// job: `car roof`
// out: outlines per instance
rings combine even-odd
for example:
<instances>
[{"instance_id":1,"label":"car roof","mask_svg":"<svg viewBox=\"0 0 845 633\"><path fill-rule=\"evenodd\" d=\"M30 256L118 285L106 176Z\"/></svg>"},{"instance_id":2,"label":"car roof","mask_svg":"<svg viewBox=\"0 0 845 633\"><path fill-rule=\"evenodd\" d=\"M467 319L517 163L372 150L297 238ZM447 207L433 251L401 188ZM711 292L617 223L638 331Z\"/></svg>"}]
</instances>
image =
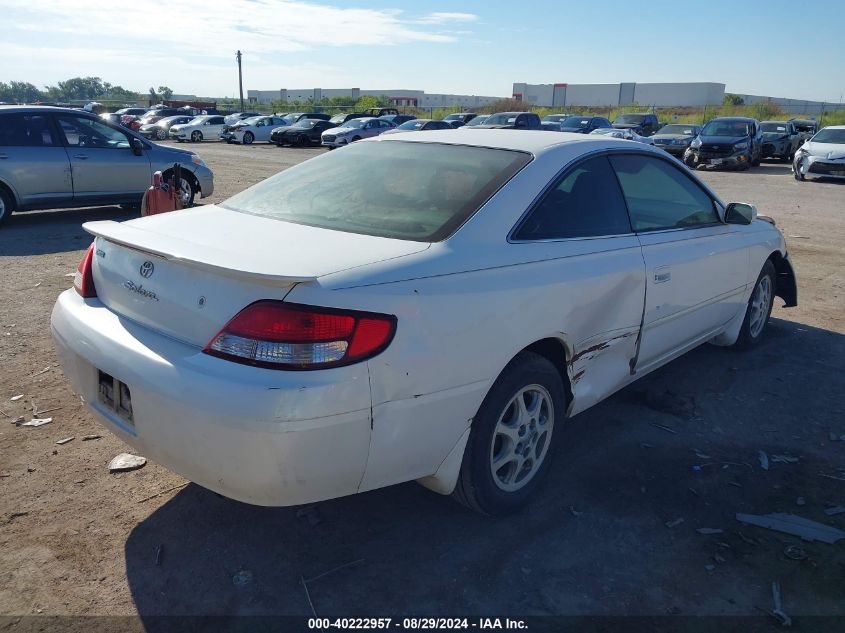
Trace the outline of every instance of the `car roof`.
<instances>
[{"instance_id":1,"label":"car roof","mask_svg":"<svg viewBox=\"0 0 845 633\"><path fill-rule=\"evenodd\" d=\"M781 123L785 124L794 121L792 120L787 121L785 120L763 120L765 121L761 121L761 123Z\"/></svg>"},{"instance_id":2,"label":"car roof","mask_svg":"<svg viewBox=\"0 0 845 633\"><path fill-rule=\"evenodd\" d=\"M47 112L70 113L82 114L90 116L93 118L99 118L96 114L86 111L82 109L53 106L29 105L0 105L0 112Z\"/></svg>"},{"instance_id":3,"label":"car roof","mask_svg":"<svg viewBox=\"0 0 845 633\"><path fill-rule=\"evenodd\" d=\"M384 140L386 142L403 141L437 143L522 151L537 154L554 147L567 145L574 147L579 144L600 142L614 143L613 147L622 142L621 147L630 148L632 142L609 138L599 141L589 135L552 131L530 130L470 129L462 127L456 129L431 131L422 136L411 132L401 132L387 136L368 140L367 142ZM645 149L651 146L641 144Z\"/></svg>"},{"instance_id":4,"label":"car roof","mask_svg":"<svg viewBox=\"0 0 845 633\"><path fill-rule=\"evenodd\" d=\"M754 122L757 120L749 117L716 117L707 122L714 121L724 121L749 122Z\"/></svg>"}]
</instances>

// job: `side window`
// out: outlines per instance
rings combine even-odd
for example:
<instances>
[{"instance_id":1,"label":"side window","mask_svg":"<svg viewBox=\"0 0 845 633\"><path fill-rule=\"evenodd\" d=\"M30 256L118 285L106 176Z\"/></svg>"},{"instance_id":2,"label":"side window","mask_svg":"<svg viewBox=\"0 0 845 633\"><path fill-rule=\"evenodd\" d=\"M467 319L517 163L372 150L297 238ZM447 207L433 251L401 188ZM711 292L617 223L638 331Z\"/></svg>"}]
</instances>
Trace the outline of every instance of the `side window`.
<instances>
[{"instance_id":1,"label":"side window","mask_svg":"<svg viewBox=\"0 0 845 633\"><path fill-rule=\"evenodd\" d=\"M0 146L52 146L56 144L46 116L21 113L0 115Z\"/></svg>"},{"instance_id":2,"label":"side window","mask_svg":"<svg viewBox=\"0 0 845 633\"><path fill-rule=\"evenodd\" d=\"M628 206L634 230L638 232L656 230L705 226L720 222L713 200L700 187L679 169L660 159L641 155L620 155L609 157L616 173Z\"/></svg>"},{"instance_id":3,"label":"side window","mask_svg":"<svg viewBox=\"0 0 845 633\"><path fill-rule=\"evenodd\" d=\"M68 145L75 147L125 149L130 147L129 139L126 134L99 121L99 120L69 115L63 115L56 118Z\"/></svg>"},{"instance_id":4,"label":"side window","mask_svg":"<svg viewBox=\"0 0 845 633\"><path fill-rule=\"evenodd\" d=\"M616 235L630 233L631 229L623 196L607 157L599 156L585 161L566 173L533 209L514 234L516 240L558 239Z\"/></svg>"}]
</instances>

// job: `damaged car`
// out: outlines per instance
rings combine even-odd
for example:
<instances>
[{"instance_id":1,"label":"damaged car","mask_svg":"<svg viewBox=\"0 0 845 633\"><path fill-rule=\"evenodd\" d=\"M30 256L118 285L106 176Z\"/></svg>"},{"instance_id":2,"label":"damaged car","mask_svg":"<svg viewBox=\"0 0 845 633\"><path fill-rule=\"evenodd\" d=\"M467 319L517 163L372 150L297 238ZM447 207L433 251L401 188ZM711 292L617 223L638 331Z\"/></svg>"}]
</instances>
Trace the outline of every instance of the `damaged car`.
<instances>
[{"instance_id":1,"label":"damaged car","mask_svg":"<svg viewBox=\"0 0 845 633\"><path fill-rule=\"evenodd\" d=\"M759 122L755 119L740 117L722 117L712 119L701 130L699 134L690 144L683 157L684 163L691 168L727 169L746 170L759 165L762 158L763 137Z\"/></svg>"},{"instance_id":2,"label":"damaged car","mask_svg":"<svg viewBox=\"0 0 845 633\"><path fill-rule=\"evenodd\" d=\"M82 225L95 239L81 260L72 287L57 298L50 325L66 377L98 421L144 456L221 495L256 505L277 506L311 503L414 480L487 516L517 511L540 489L556 453L573 449L565 439L569 419L702 343L752 349L765 339L774 297L797 305L795 279L782 233L750 204L723 202L703 181L660 149L612 138L551 132L465 128L378 136L316 157L289 168L216 205L117 222L100 220ZM724 357L725 372L736 362Z\"/></svg>"},{"instance_id":3,"label":"damaged car","mask_svg":"<svg viewBox=\"0 0 845 633\"><path fill-rule=\"evenodd\" d=\"M796 180L802 181L809 177L820 177L841 179L845 178L845 126L829 126L822 129L796 151L793 163L793 173Z\"/></svg>"},{"instance_id":4,"label":"damaged car","mask_svg":"<svg viewBox=\"0 0 845 633\"><path fill-rule=\"evenodd\" d=\"M653 144L676 157L681 159L693 140L697 137L701 130L701 126L692 124L668 124L664 126L652 137Z\"/></svg>"},{"instance_id":5,"label":"damaged car","mask_svg":"<svg viewBox=\"0 0 845 633\"><path fill-rule=\"evenodd\" d=\"M796 150L803 142L800 135L791 121L762 121L760 125L763 135L762 158L777 158L786 162L791 161Z\"/></svg>"}]
</instances>

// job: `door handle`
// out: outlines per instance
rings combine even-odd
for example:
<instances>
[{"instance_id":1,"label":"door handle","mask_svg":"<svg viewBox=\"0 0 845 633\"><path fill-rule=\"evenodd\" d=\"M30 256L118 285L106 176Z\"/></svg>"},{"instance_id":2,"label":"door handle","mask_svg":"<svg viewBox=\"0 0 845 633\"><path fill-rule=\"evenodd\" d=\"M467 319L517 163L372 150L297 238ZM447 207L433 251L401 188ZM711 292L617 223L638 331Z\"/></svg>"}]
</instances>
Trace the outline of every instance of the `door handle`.
<instances>
[{"instance_id":1,"label":"door handle","mask_svg":"<svg viewBox=\"0 0 845 633\"><path fill-rule=\"evenodd\" d=\"M669 266L663 266L654 269L654 283L663 283L669 281L671 278L671 272Z\"/></svg>"},{"instance_id":2,"label":"door handle","mask_svg":"<svg viewBox=\"0 0 845 633\"><path fill-rule=\"evenodd\" d=\"M89 158L88 155L84 154L77 154L73 157L82 160L86 160Z\"/></svg>"}]
</instances>

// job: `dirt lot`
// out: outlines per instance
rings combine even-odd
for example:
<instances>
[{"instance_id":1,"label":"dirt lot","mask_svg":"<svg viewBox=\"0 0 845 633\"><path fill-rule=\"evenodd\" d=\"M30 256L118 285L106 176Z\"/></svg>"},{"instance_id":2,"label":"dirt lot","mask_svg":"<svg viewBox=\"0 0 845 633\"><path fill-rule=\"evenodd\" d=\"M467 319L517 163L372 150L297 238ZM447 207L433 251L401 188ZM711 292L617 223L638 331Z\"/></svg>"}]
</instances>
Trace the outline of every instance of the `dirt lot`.
<instances>
[{"instance_id":1,"label":"dirt lot","mask_svg":"<svg viewBox=\"0 0 845 633\"><path fill-rule=\"evenodd\" d=\"M753 202L784 229L799 279L800 308L776 309L767 342L747 355L705 345L572 420L547 486L524 513L504 519L483 519L413 483L320 504L306 514L295 508L267 509L235 503L194 485L168 490L185 482L154 463L132 473L108 474L107 463L126 447L95 422L68 390L49 336L49 313L91 239L79 228L83 220L130 217L116 208L20 214L0 230L0 421L0 614L140 614L144 619L164 614L311 614L301 582L348 563L355 563L307 584L314 607L320 615L487 614L755 614L772 609L771 582L780 581L786 611L795 618L815 614L844 616L845 544L812 543L736 522L735 513L792 512L845 529L845 515L826 516L824 508L845 503L845 441L830 442L829 433L845 434L845 247L845 186L834 183L796 183L785 165L770 163L746 173L710 173L703 176L725 199ZM196 148L216 173L214 202L320 151L205 144ZM18 428L9 422L38 408L54 420L41 428ZM760 449L770 455L769 471L758 464ZM723 534L699 535L701 527L724 529ZM774 461L777 454L798 458L796 462ZM102 434L101 439L81 441L85 434Z\"/></svg>"}]
</instances>

